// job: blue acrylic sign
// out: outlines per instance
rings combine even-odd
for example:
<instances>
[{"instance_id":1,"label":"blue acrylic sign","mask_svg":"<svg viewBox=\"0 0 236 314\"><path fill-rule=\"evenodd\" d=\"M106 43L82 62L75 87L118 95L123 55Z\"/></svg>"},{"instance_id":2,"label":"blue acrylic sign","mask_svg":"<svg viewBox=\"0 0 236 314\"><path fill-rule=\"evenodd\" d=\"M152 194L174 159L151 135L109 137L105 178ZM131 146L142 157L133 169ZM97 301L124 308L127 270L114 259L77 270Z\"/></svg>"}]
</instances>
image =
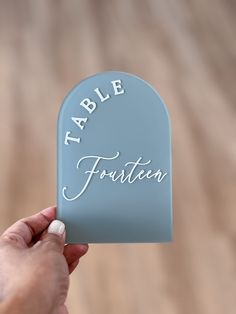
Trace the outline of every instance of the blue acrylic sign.
<instances>
[{"instance_id":1,"label":"blue acrylic sign","mask_svg":"<svg viewBox=\"0 0 236 314\"><path fill-rule=\"evenodd\" d=\"M57 218L65 222L67 243L122 243L145 242L167 242L172 240L172 180L170 123L166 106L163 101L153 87L139 77L123 72L112 71L97 74L84 80L74 87L65 99L60 110L58 121L58 155Z\"/></svg>"}]
</instances>

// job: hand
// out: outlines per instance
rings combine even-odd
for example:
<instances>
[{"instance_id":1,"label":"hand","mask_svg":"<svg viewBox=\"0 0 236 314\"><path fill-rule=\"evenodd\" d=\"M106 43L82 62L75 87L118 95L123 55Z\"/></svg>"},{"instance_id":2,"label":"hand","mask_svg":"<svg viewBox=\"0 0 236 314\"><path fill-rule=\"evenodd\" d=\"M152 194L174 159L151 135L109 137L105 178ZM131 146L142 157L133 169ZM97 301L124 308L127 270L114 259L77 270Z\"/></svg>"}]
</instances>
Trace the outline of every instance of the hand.
<instances>
[{"instance_id":1,"label":"hand","mask_svg":"<svg viewBox=\"0 0 236 314\"><path fill-rule=\"evenodd\" d=\"M87 252L88 248L88 244L68 245L64 245L65 237L65 225L61 222L55 219L56 212L55 207L50 207L32 216L19 220L4 232L0 238L0 313L16 314L26 314L30 313L39 314L63 314L68 313L64 304L66 299L69 286L69 275L75 268L79 262L79 258Z\"/></svg>"}]
</instances>

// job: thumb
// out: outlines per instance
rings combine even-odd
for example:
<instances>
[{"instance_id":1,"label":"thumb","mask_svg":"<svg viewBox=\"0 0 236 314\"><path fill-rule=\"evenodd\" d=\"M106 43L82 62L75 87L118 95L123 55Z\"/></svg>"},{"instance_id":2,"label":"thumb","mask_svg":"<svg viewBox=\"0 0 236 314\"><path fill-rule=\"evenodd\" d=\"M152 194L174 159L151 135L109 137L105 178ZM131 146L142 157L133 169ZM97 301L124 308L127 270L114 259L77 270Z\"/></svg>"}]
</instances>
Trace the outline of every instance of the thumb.
<instances>
[{"instance_id":1,"label":"thumb","mask_svg":"<svg viewBox=\"0 0 236 314\"><path fill-rule=\"evenodd\" d=\"M55 220L53 221L52 221L48 228L47 233L44 234L40 242L42 246L47 246L47 249L63 253L65 241L65 224L59 220Z\"/></svg>"}]
</instances>

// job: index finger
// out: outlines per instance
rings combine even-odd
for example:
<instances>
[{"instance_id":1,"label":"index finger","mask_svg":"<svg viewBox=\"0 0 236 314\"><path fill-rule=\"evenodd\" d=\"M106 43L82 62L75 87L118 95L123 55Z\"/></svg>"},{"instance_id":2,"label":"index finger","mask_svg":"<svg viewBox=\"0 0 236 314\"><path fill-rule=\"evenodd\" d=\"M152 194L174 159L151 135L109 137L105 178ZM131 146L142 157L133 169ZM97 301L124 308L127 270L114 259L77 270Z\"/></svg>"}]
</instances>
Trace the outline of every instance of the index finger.
<instances>
[{"instance_id":1,"label":"index finger","mask_svg":"<svg viewBox=\"0 0 236 314\"><path fill-rule=\"evenodd\" d=\"M33 238L39 234L46 229L53 219L55 219L56 213L56 208L54 207L50 207L43 210L38 213L28 217L24 218L21 219L8 228L2 235L2 237L14 242L25 247L29 245Z\"/></svg>"}]
</instances>

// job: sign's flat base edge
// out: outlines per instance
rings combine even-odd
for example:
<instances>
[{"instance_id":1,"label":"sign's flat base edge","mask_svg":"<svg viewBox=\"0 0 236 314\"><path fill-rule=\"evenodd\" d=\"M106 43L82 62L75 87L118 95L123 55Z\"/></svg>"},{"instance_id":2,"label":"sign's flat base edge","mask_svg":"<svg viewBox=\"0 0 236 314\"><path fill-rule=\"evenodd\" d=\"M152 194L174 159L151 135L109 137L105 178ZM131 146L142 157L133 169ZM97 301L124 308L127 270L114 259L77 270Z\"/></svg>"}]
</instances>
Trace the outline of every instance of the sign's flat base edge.
<instances>
[{"instance_id":1,"label":"sign's flat base edge","mask_svg":"<svg viewBox=\"0 0 236 314\"><path fill-rule=\"evenodd\" d=\"M91 244L166 244L171 243L173 242L173 238L169 238L171 239L161 240L163 241L158 240L142 241L85 241L87 240L81 241L70 241L66 239L65 243L66 242L68 244L82 244L86 243Z\"/></svg>"}]
</instances>

